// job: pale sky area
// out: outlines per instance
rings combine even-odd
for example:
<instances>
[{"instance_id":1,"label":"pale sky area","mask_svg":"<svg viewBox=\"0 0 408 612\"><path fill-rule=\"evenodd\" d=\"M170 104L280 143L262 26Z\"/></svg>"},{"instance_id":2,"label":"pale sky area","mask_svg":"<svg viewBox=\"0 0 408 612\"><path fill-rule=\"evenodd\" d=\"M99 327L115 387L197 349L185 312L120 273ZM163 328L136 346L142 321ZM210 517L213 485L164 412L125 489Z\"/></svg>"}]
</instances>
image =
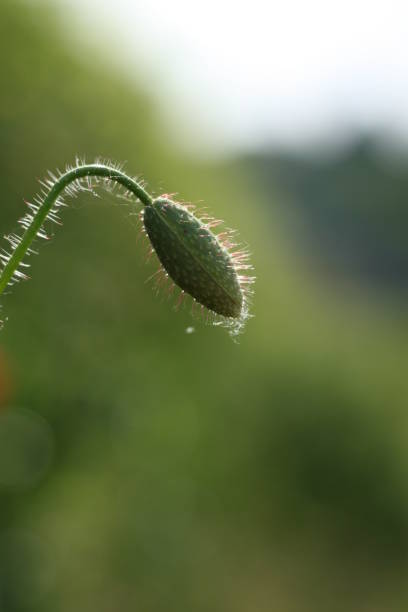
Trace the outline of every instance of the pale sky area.
<instances>
[{"instance_id":1,"label":"pale sky area","mask_svg":"<svg viewBox=\"0 0 408 612\"><path fill-rule=\"evenodd\" d=\"M294 148L332 137L347 138L353 128L390 130L399 138L408 138L408 1L344 0L340 1L320 0L248 0L244 2L222 0L58 0L71 14L78 36L96 40L101 33L112 43L113 55L125 66L136 67L135 74L149 74L148 88L156 94L160 92L161 108L180 146L193 149L203 146L218 152L269 145Z\"/></svg>"}]
</instances>

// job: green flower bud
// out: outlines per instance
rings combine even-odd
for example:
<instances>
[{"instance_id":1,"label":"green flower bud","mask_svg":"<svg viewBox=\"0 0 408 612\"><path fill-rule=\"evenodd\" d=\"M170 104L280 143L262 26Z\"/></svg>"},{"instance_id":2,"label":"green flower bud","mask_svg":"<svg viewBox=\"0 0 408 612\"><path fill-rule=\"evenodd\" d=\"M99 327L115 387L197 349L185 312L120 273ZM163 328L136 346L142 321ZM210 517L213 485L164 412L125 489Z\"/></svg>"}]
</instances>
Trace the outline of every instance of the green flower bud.
<instances>
[{"instance_id":1,"label":"green flower bud","mask_svg":"<svg viewBox=\"0 0 408 612\"><path fill-rule=\"evenodd\" d=\"M161 263L173 282L200 303L210 310L225 317L237 318L241 317L244 303L244 295L237 270L236 261L219 239L209 228L210 224L203 223L184 206L164 197L158 197L150 206L146 206L143 212L143 221L146 232Z\"/></svg>"}]
</instances>

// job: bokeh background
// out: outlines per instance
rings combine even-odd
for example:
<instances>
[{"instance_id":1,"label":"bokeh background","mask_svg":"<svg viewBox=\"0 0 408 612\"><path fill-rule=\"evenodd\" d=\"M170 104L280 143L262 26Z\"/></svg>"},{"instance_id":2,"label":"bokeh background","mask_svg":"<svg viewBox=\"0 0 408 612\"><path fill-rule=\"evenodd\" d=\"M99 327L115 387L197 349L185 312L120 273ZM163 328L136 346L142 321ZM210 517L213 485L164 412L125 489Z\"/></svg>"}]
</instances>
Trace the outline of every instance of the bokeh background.
<instances>
[{"instance_id":1,"label":"bokeh background","mask_svg":"<svg viewBox=\"0 0 408 612\"><path fill-rule=\"evenodd\" d=\"M255 3L254 10L265 7L248 39L234 31L234 15L245 21L240 4L174 5L171 12L153 3L111 3L0 0L0 169L2 234L14 230L46 169L62 168L78 155L122 160L131 174L141 173L153 193L177 192L182 199L205 205L250 243L257 277L253 315L238 345L222 330L192 319L188 307L176 313L172 301L145 282L157 268L147 263L132 206L107 194L100 199L80 195L63 213L63 224L31 260L31 279L1 298L4 327L0 336L0 610L6 612L180 611L215 612L402 612L408 609L408 321L406 304L408 283L408 161L402 106L408 54L402 55L403 15L395 12L394 25L383 19L377 3L357 3L358 25L343 15L350 36L312 36L328 22L304 10L297 21L293 5L279 28L280 3ZM270 31L294 51L291 61L279 65L266 44L254 52L250 45ZM229 52L219 59L229 75L240 74L240 84L213 74L221 36ZM396 46L387 60L352 55L367 47L364 31L381 57L391 39ZM318 46L312 54L314 81L308 81L302 43L308 39ZM202 21L206 29L200 40L193 29L188 44L176 45L181 32ZM199 57L207 49L199 70L183 69L185 58ZM335 62L327 48L342 53L341 39L349 51L348 62ZM254 86L254 73L263 76L268 88ZM236 41L249 52L234 55ZM335 80L341 85L323 99ZM329 15L334 33L339 21ZM380 75L391 77L382 88Z\"/></svg>"}]
</instances>

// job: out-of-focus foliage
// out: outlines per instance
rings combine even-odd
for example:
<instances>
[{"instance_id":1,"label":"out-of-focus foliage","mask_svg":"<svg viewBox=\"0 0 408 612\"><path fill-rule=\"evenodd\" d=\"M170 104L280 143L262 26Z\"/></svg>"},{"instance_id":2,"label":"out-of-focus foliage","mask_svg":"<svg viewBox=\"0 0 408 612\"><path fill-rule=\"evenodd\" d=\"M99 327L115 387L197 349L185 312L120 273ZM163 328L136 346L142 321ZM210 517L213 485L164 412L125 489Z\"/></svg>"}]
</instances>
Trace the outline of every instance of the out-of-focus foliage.
<instances>
[{"instance_id":1,"label":"out-of-focus foliage","mask_svg":"<svg viewBox=\"0 0 408 612\"><path fill-rule=\"evenodd\" d=\"M72 161L76 154L126 160L129 171L142 172L153 192L179 192L183 200L203 200L251 243L258 279L253 318L237 346L223 331L192 322L188 311L175 313L166 297L157 298L146 280L156 268L143 265L143 250L129 205L110 196L76 199L64 215L64 227L31 258L33 278L2 299L3 317L9 317L1 336L0 501L0 611L13 612L149 610L153 612L188 611L401 611L407 608L408 535L407 440L407 319L383 303L372 304L365 294L321 283L304 258L290 248L274 193L264 194L238 164L195 164L175 155L154 112L154 100L135 90L133 80L116 77L106 57L72 55L49 10L8 0L2 0L0 13L2 91L0 99L0 141L1 228L11 231L44 171ZM195 334L184 332L193 323Z\"/></svg>"},{"instance_id":2,"label":"out-of-focus foliage","mask_svg":"<svg viewBox=\"0 0 408 612\"><path fill-rule=\"evenodd\" d=\"M408 181L407 176L408 158L395 148L391 150L386 138L361 135L338 153L325 154L321 151L309 156L293 155L260 154L246 160L247 166L253 168L265 189L278 186L289 198L286 204L286 219L297 236L305 241L315 260L331 275L344 275L368 285L375 285L402 294L405 299L408 286L408 243L406 239L408 228Z\"/></svg>"}]
</instances>

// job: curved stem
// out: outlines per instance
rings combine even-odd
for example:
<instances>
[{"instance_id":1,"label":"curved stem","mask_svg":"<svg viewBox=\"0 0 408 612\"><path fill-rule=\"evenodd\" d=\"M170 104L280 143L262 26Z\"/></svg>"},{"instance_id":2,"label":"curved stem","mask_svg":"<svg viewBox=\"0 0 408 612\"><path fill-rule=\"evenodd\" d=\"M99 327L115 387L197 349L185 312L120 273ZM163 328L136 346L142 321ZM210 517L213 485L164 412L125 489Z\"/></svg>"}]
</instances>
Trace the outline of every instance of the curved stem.
<instances>
[{"instance_id":1,"label":"curved stem","mask_svg":"<svg viewBox=\"0 0 408 612\"><path fill-rule=\"evenodd\" d=\"M85 177L92 176L107 178L124 186L127 190L131 192L146 206L152 205L152 198L136 181L120 171L111 167L101 164L87 164L68 171L59 178L51 188L40 207L38 209L31 223L24 233L21 239L4 268L0 277L0 294L4 291L35 237L36 237L57 199L61 193L71 182Z\"/></svg>"}]
</instances>

